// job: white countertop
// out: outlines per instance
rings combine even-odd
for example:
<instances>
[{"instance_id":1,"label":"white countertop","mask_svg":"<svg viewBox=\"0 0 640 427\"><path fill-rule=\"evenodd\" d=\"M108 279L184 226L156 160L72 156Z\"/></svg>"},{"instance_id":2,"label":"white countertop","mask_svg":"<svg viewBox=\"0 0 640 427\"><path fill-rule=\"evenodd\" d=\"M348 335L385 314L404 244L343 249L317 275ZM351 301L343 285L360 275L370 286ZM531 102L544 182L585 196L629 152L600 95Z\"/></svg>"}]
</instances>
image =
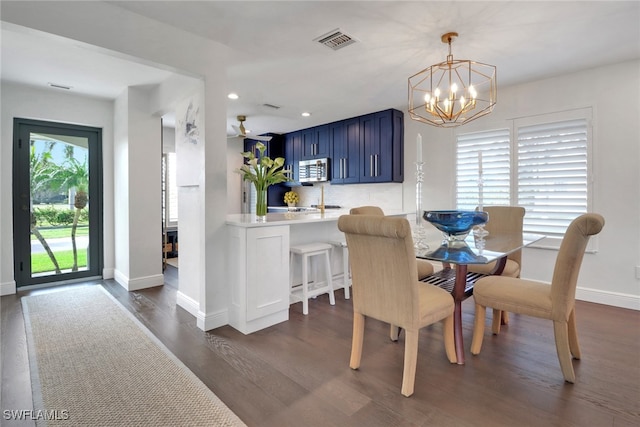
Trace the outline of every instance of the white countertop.
<instances>
[{"instance_id":1,"label":"white countertop","mask_svg":"<svg viewBox=\"0 0 640 427\"><path fill-rule=\"evenodd\" d=\"M340 209L327 209L324 213L316 212L297 212L275 213L268 213L266 217L266 222L258 222L255 214L231 214L227 215L226 222L227 225L250 228L300 224L305 223L312 223L333 221L337 221L340 216L349 214L349 208L344 208ZM415 214L399 210L389 210L384 213L389 216L398 216Z\"/></svg>"}]
</instances>

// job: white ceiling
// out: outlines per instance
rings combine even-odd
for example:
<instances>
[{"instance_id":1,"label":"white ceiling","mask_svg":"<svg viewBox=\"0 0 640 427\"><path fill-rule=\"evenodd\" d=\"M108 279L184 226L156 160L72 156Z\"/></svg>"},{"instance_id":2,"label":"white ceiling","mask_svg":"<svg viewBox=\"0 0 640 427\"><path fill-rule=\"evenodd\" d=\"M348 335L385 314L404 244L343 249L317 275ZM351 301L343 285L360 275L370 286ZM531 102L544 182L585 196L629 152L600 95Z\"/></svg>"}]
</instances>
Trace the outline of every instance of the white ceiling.
<instances>
[{"instance_id":1,"label":"white ceiling","mask_svg":"<svg viewBox=\"0 0 640 427\"><path fill-rule=\"evenodd\" d=\"M556 1L552 2L494 1L453 2L433 1L412 2L390 1L258 2L230 1L113 1L114 5L230 46L234 53L228 73L230 90L238 93L241 99L228 102L227 121L229 132L237 114L248 115L246 127L257 133L270 132L280 133L393 107L402 109L406 106L408 76L445 59L448 47L439 40L443 32L456 31L461 35L453 44L453 58L475 60L497 66L498 88L607 64L640 58L640 1ZM43 87L49 82L70 86L75 93L115 99L127 86L154 85L167 78L171 72L132 61L53 36L46 36L2 23L2 79ZM335 52L313 40L337 28L355 38L358 42ZM310 119L299 116L304 111L312 112ZM263 104L281 106L276 111Z\"/></svg>"}]
</instances>

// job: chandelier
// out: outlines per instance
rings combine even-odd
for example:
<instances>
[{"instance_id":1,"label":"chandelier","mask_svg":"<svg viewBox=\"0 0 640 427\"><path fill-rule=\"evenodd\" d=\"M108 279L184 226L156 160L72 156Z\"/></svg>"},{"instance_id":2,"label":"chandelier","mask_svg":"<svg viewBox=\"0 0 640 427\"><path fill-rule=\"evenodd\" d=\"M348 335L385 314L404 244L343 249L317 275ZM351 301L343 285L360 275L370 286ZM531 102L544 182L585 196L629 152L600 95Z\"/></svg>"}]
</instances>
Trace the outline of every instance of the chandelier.
<instances>
[{"instance_id":1,"label":"chandelier","mask_svg":"<svg viewBox=\"0 0 640 427\"><path fill-rule=\"evenodd\" d=\"M469 60L454 60L451 51L451 43L459 35L455 32L450 32L442 35L441 41L448 44L449 52L446 61L431 66L409 77L409 106L408 111L411 119L436 126L445 128L456 127L490 113L495 105L497 96L496 77L496 67L486 64Z\"/></svg>"}]
</instances>

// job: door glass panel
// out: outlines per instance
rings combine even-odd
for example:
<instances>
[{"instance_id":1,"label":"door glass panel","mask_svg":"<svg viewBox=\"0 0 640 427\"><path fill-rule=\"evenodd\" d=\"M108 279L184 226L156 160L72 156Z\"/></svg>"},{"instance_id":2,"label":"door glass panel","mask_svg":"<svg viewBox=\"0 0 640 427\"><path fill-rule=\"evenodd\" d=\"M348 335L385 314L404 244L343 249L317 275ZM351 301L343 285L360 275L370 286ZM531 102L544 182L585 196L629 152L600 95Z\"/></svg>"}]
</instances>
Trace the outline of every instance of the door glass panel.
<instances>
[{"instance_id":1,"label":"door glass panel","mask_svg":"<svg viewBox=\"0 0 640 427\"><path fill-rule=\"evenodd\" d=\"M90 270L89 243L90 216L89 189L89 141L87 137L29 132L30 184L31 278Z\"/></svg>"},{"instance_id":2,"label":"door glass panel","mask_svg":"<svg viewBox=\"0 0 640 427\"><path fill-rule=\"evenodd\" d=\"M81 279L101 277L103 268L102 159L102 132L100 128L19 118L14 118L13 165L13 222L14 276L18 287Z\"/></svg>"}]
</instances>

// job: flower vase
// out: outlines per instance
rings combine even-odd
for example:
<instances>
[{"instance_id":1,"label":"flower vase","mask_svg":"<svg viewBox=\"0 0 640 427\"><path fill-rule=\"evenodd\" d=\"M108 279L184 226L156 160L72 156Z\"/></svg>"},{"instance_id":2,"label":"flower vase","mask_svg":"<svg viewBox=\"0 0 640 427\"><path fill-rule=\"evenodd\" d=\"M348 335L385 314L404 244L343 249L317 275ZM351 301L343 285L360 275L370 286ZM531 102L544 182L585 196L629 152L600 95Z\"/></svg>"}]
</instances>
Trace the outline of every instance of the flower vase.
<instances>
[{"instance_id":1,"label":"flower vase","mask_svg":"<svg viewBox=\"0 0 640 427\"><path fill-rule=\"evenodd\" d=\"M290 202L286 204L288 205L288 210L290 211L294 211L296 208L296 203L294 202Z\"/></svg>"},{"instance_id":2,"label":"flower vase","mask_svg":"<svg viewBox=\"0 0 640 427\"><path fill-rule=\"evenodd\" d=\"M257 220L262 222L266 221L267 209L267 190L265 189L261 190L256 188L256 214Z\"/></svg>"}]
</instances>

